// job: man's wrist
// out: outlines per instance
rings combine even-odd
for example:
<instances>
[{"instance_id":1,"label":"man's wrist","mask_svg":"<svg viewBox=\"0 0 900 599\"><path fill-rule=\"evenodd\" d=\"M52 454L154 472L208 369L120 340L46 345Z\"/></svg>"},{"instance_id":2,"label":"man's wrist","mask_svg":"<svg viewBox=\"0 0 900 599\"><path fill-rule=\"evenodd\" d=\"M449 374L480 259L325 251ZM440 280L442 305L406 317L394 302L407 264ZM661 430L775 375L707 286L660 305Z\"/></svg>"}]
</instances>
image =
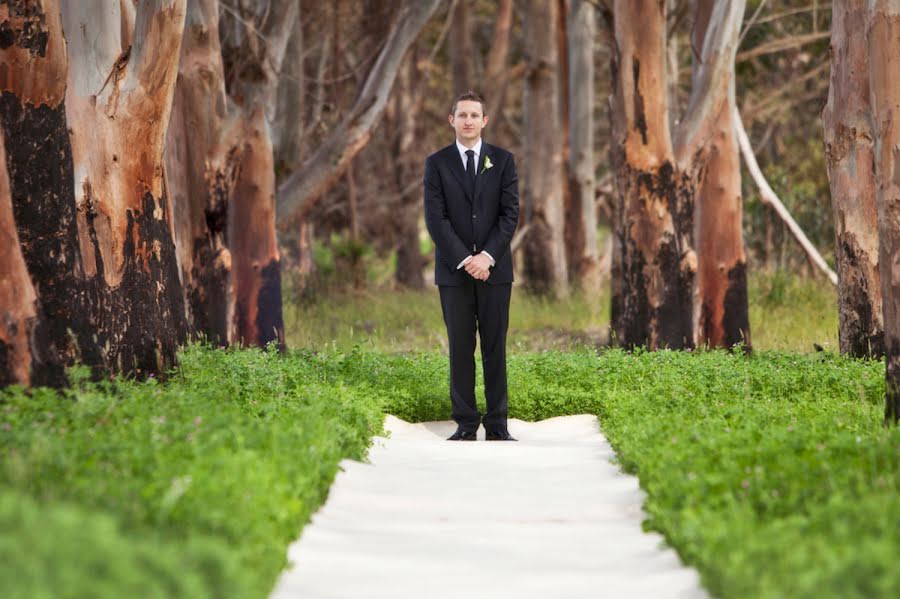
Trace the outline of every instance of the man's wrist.
<instances>
[{"instance_id":1,"label":"man's wrist","mask_svg":"<svg viewBox=\"0 0 900 599\"><path fill-rule=\"evenodd\" d=\"M493 257L486 251L482 250L481 253L485 255L489 260L492 267L495 266L495 261Z\"/></svg>"},{"instance_id":2,"label":"man's wrist","mask_svg":"<svg viewBox=\"0 0 900 599\"><path fill-rule=\"evenodd\" d=\"M457 270L460 269L467 264L473 259L472 255L467 256L463 261L461 261L457 267Z\"/></svg>"}]
</instances>

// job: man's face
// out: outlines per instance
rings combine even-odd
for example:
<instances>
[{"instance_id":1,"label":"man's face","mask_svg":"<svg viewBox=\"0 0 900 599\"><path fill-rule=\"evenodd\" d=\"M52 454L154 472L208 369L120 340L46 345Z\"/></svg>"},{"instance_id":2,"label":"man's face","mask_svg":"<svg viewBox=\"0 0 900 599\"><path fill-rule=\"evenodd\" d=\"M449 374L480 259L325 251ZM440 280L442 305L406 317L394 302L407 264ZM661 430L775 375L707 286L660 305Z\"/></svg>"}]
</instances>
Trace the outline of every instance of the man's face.
<instances>
[{"instance_id":1,"label":"man's face","mask_svg":"<svg viewBox=\"0 0 900 599\"><path fill-rule=\"evenodd\" d=\"M483 114L482 103L470 100L463 100L456 103L455 113L449 116L449 122L454 129L457 137L464 145L473 144L480 138L482 129L487 125L488 117Z\"/></svg>"}]
</instances>

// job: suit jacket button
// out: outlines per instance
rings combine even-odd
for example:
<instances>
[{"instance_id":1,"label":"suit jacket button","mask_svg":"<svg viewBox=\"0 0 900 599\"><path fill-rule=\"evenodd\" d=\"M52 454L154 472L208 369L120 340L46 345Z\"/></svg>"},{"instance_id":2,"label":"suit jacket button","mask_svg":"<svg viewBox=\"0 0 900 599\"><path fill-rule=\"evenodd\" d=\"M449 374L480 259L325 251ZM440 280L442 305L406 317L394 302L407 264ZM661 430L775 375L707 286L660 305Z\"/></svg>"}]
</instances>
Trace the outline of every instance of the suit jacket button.
<instances>
[{"instance_id":1,"label":"suit jacket button","mask_svg":"<svg viewBox=\"0 0 900 599\"><path fill-rule=\"evenodd\" d=\"M472 219L476 219L476 214L473 214L472 217Z\"/></svg>"}]
</instances>

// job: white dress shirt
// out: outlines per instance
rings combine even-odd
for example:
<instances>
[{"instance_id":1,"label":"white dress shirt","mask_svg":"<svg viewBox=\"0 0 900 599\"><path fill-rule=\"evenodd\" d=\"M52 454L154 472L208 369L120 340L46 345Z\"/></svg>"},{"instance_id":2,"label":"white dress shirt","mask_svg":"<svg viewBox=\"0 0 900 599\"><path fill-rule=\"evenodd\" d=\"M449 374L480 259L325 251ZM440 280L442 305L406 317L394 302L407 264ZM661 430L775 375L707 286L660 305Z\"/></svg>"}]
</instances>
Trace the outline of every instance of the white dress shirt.
<instances>
[{"instance_id":1,"label":"white dress shirt","mask_svg":"<svg viewBox=\"0 0 900 599\"><path fill-rule=\"evenodd\" d=\"M472 148L468 148L461 143L457 138L456 142L456 146L459 152L462 162L464 171L466 170L467 162L467 156L466 152L470 149L474 151L474 161L477 176L477 167L481 154L482 144L482 140L480 137L477 142ZM461 268L470 261L474 257L471 255L466 258L458 265L457 269ZM491 266L495 266L495 261L491 255L487 252L482 250L482 254L486 255L489 258Z\"/></svg>"}]
</instances>

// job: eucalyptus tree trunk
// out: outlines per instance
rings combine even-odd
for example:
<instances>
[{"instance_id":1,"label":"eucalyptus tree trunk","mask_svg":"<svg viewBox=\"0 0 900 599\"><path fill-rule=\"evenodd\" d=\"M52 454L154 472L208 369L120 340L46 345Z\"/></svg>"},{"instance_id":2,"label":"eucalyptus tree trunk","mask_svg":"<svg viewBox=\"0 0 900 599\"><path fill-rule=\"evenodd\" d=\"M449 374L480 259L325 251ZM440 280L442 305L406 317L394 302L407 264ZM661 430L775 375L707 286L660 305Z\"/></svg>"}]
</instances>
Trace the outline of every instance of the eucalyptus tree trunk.
<instances>
[{"instance_id":1,"label":"eucalyptus tree trunk","mask_svg":"<svg viewBox=\"0 0 900 599\"><path fill-rule=\"evenodd\" d=\"M868 12L868 69L873 122L876 199L879 239L879 260L883 308L886 373L886 398L885 421L895 425L900 419L900 81L896 78L900 68L900 3L895 0L870 0Z\"/></svg>"},{"instance_id":2,"label":"eucalyptus tree trunk","mask_svg":"<svg viewBox=\"0 0 900 599\"><path fill-rule=\"evenodd\" d=\"M841 352L856 357L878 358L884 354L884 326L878 256L878 232L873 137L871 114L867 45L859 41L866 36L867 0L835 0L832 7L831 78L828 101L823 112L826 157L834 216L836 267L838 278L839 339Z\"/></svg>"},{"instance_id":3,"label":"eucalyptus tree trunk","mask_svg":"<svg viewBox=\"0 0 900 599\"><path fill-rule=\"evenodd\" d=\"M226 245L226 230L229 201L233 185L233 167L221 156L226 117L226 99L222 58L219 37L219 0L187 0L187 13L172 114L167 134L166 165L170 194L173 200L174 230L187 311L193 332L217 345L227 345L230 341L234 307L234 294L231 285L231 254Z\"/></svg>"},{"instance_id":4,"label":"eucalyptus tree trunk","mask_svg":"<svg viewBox=\"0 0 900 599\"><path fill-rule=\"evenodd\" d=\"M398 214L396 281L400 285L413 289L423 289L425 285L423 273L424 263L420 248L419 233L419 218L422 212L420 190L418 186L410 187L410 182L418 181L420 168L418 157L413 154L416 137L415 91L415 75L417 71L415 46L410 51L405 64L399 73L394 97L397 141L394 155L397 159L393 169L397 191L400 196Z\"/></svg>"},{"instance_id":5,"label":"eucalyptus tree trunk","mask_svg":"<svg viewBox=\"0 0 900 599\"><path fill-rule=\"evenodd\" d=\"M528 72L525 88L525 148L524 191L526 222L529 228L524 241L523 271L527 287L531 292L561 298L568 295L569 286L564 238L565 224L563 198L564 173L563 169L558 42L559 13L557 1L529 0L526 19L526 56Z\"/></svg>"},{"instance_id":6,"label":"eucalyptus tree trunk","mask_svg":"<svg viewBox=\"0 0 900 599\"><path fill-rule=\"evenodd\" d=\"M110 370L143 373L163 371L173 364L177 347L186 337L186 324L183 299L171 229L171 204L163 182L163 150L177 74L177 66L185 15L185 0L148 0L139 4L132 21L130 3L123 1L119 7L105 0L87 0L61 3L69 60L66 107L74 170L74 187L77 209L76 219L85 277L90 280L91 316L94 333L99 337L100 362Z\"/></svg>"},{"instance_id":7,"label":"eucalyptus tree trunk","mask_svg":"<svg viewBox=\"0 0 900 599\"><path fill-rule=\"evenodd\" d=\"M10 40L0 51L0 128L2 147L0 162L0 359L0 386L12 383L61 386L65 381L61 364L77 358L83 346L89 356L97 351L89 322L73 322L88 310L81 273L79 243L75 221L75 205L70 144L66 133L65 92L67 61L58 0L41 0L26 7L16 4L8 6L2 26Z\"/></svg>"},{"instance_id":8,"label":"eucalyptus tree trunk","mask_svg":"<svg viewBox=\"0 0 900 599\"><path fill-rule=\"evenodd\" d=\"M743 343L746 352L751 348L747 283L747 260L743 241L741 179L739 150L733 123L735 100L735 83L733 69L724 75L728 80L727 98L713 123L707 149L706 173L700 187L695 206L695 240L698 265L695 306L698 344L713 347L731 347ZM695 19L692 37L696 75L702 76L703 63L696 53L703 45L715 0L695 0Z\"/></svg>"},{"instance_id":9,"label":"eucalyptus tree trunk","mask_svg":"<svg viewBox=\"0 0 900 599\"><path fill-rule=\"evenodd\" d=\"M174 362L176 349L186 336L184 306L171 230L171 207L163 182L163 143L168 122L184 18L184 0L146 1L139 5L93 0L60 3L44 0L28 4L11 3L7 7L14 42L1 51L6 78L0 116L4 128L13 210L23 255L38 295L39 309L48 322L42 355L68 365L78 360L101 372L123 372L142 376L166 371Z\"/></svg>"},{"instance_id":10,"label":"eucalyptus tree trunk","mask_svg":"<svg viewBox=\"0 0 900 599\"><path fill-rule=\"evenodd\" d=\"M275 224L275 184L274 154L269 123L274 117L278 80L290 33L297 17L297 3L293 0L272 0L259 15L245 14L240 21L232 16L229 20L232 34L223 48L228 93L234 103L237 166L227 224L228 244L232 259L232 277L235 293L233 340L243 345L265 346L275 341L279 348L284 348L284 329L282 313L280 260Z\"/></svg>"},{"instance_id":11,"label":"eucalyptus tree trunk","mask_svg":"<svg viewBox=\"0 0 900 599\"><path fill-rule=\"evenodd\" d=\"M579 242L568 257L571 269L577 276L583 290L592 295L598 294L600 285L599 259L597 243L597 220L595 196L594 131L594 45L593 41L596 34L594 6L586 0L573 0L567 16L568 21L569 91L569 142L570 202L570 225L567 229L567 237Z\"/></svg>"},{"instance_id":12,"label":"eucalyptus tree trunk","mask_svg":"<svg viewBox=\"0 0 900 599\"><path fill-rule=\"evenodd\" d=\"M305 143L304 135L306 123L305 115L306 107L307 83L304 71L304 44L302 20L298 10L289 38L278 81L277 105L273 130L273 142L276 166L280 172L289 171L297 167L304 157Z\"/></svg>"},{"instance_id":13,"label":"eucalyptus tree trunk","mask_svg":"<svg viewBox=\"0 0 900 599\"><path fill-rule=\"evenodd\" d=\"M11 189L6 164L6 155L3 137L0 134L0 388L12 384L30 385L32 378L32 369L41 366L40 349L34 336L39 323L37 297L22 254L13 216Z\"/></svg>"},{"instance_id":14,"label":"eucalyptus tree trunk","mask_svg":"<svg viewBox=\"0 0 900 599\"><path fill-rule=\"evenodd\" d=\"M626 347L685 349L694 346L693 295L698 260L694 249L693 211L707 152L706 142L711 136L712 128L727 99L744 2L715 3L700 54L702 66L695 72L688 107L673 136L670 130L666 65L666 3L653 0L616 0L614 8L614 38L616 51L613 55L611 113L614 144L612 152L616 176L615 237L613 255L612 335L615 341Z\"/></svg>"},{"instance_id":15,"label":"eucalyptus tree trunk","mask_svg":"<svg viewBox=\"0 0 900 599\"><path fill-rule=\"evenodd\" d=\"M502 120L502 112L510 80L510 69L509 60L511 32L513 23L513 0L500 0L496 3L496 14L491 38L493 42L488 52L484 72L480 82L485 94L489 94L486 100L488 104L492 122L490 135L495 139L498 134L498 126Z\"/></svg>"}]
</instances>

